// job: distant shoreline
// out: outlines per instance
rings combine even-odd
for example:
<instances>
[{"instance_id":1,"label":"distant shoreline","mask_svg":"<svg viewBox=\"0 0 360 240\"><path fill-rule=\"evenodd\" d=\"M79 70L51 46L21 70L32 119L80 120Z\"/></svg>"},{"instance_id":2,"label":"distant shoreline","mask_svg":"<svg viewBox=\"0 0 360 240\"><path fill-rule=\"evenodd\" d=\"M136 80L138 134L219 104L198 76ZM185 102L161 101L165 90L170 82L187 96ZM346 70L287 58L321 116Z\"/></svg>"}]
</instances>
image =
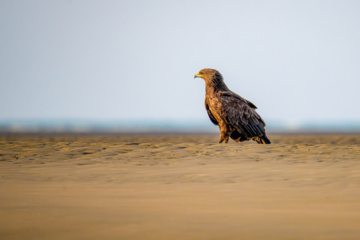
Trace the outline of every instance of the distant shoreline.
<instances>
[{"instance_id":1,"label":"distant shoreline","mask_svg":"<svg viewBox=\"0 0 360 240\"><path fill-rule=\"evenodd\" d=\"M218 127L213 125L207 118L203 121L159 120L132 120L111 120L107 121L85 120L56 120L52 119L39 120L33 119L23 120L15 119L13 120L0 120L0 136L9 135L17 135L15 136L29 135L34 136L39 135L43 136L48 135L52 136L56 135L65 136L63 135L95 136L103 135L107 136L142 135L140 136L159 135L219 135ZM360 134L360 121L353 120L349 121L302 122L296 123L272 120L267 121L266 132L269 134L281 135L318 134Z\"/></svg>"}]
</instances>

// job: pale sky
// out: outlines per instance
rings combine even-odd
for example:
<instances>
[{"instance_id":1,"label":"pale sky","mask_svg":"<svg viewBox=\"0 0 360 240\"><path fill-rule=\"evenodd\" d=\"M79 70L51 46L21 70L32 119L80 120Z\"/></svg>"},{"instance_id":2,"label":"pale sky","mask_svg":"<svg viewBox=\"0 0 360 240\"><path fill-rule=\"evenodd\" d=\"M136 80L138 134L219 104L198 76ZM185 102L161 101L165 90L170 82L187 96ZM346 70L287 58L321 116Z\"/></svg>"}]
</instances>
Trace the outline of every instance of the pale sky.
<instances>
[{"instance_id":1,"label":"pale sky","mask_svg":"<svg viewBox=\"0 0 360 240\"><path fill-rule=\"evenodd\" d=\"M23 119L146 120L209 121L204 108L205 85L202 79L192 77L202 68L215 68L221 72L229 88L258 106L260 115L267 121L360 121L360 1L318 1L314 0L288 1L225 1L155 1L151 0L135 1L66 1L0 0L0 120Z\"/></svg>"}]
</instances>

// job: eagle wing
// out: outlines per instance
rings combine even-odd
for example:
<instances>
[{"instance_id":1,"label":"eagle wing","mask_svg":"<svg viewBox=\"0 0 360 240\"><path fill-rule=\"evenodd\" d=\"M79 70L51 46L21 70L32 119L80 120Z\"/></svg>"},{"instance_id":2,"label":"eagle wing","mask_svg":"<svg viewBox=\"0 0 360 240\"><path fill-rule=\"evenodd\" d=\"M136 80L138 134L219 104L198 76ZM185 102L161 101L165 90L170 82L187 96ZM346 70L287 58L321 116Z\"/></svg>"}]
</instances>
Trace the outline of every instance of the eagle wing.
<instances>
[{"instance_id":1,"label":"eagle wing","mask_svg":"<svg viewBox=\"0 0 360 240\"><path fill-rule=\"evenodd\" d=\"M238 131L242 135L248 139L250 138L257 137L261 138L266 136L264 128L266 124L257 112L255 111L256 107L254 104L249 101L230 91L226 91L224 92L220 92L221 108L221 112L222 118L225 122L227 124Z\"/></svg>"}]
</instances>

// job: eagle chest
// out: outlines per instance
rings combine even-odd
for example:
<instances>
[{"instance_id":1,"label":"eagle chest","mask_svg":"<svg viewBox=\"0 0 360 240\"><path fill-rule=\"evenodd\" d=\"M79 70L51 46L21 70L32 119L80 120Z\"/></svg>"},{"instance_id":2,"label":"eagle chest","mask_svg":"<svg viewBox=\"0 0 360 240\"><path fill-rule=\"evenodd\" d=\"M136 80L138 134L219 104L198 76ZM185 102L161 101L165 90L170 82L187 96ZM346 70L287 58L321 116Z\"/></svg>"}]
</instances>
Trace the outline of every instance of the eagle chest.
<instances>
[{"instance_id":1,"label":"eagle chest","mask_svg":"<svg viewBox=\"0 0 360 240\"><path fill-rule=\"evenodd\" d=\"M213 116L217 121L218 122L222 122L223 120L221 116L222 114L223 116L222 105L218 98L216 97L208 97L205 102L207 110L210 111Z\"/></svg>"}]
</instances>

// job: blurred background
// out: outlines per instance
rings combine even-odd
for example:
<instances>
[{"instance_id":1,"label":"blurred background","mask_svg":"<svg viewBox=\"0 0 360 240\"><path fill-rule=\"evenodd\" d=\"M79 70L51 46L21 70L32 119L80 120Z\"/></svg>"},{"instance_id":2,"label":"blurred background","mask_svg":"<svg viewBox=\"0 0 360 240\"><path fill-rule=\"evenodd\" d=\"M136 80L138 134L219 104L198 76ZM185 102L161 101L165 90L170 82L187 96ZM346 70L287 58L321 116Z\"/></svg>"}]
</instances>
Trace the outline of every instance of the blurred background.
<instances>
[{"instance_id":1,"label":"blurred background","mask_svg":"<svg viewBox=\"0 0 360 240\"><path fill-rule=\"evenodd\" d=\"M266 122L268 131L319 130L360 131L360 125L360 13L360 1L341 0L263 1L232 0L206 1L193 0L173 1L147 0L111 1L75 0L71 1L1 0L0 5L0 128L13 131L32 130L115 130L138 131L156 130L219 131L209 120L204 107L205 84L203 80L192 76L203 68L215 68L221 72L229 88L258 106L258 111Z\"/></svg>"}]
</instances>

